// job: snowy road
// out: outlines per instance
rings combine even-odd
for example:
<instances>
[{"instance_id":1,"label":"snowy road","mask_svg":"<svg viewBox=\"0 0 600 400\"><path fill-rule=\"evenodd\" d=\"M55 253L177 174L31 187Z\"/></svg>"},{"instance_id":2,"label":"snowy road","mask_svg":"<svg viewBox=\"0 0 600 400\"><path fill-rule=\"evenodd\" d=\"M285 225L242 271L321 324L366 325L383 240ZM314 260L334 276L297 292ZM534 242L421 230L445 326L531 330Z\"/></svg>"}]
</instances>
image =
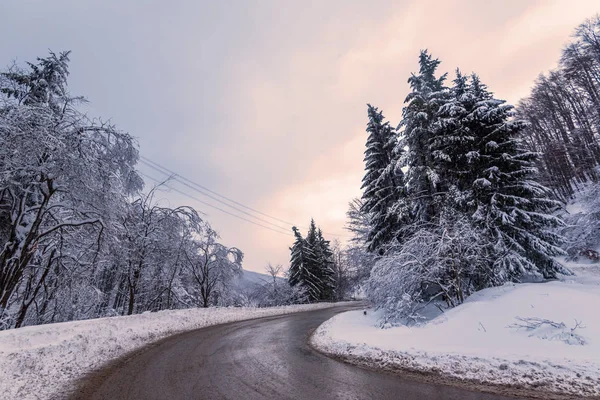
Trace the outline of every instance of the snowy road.
<instances>
[{"instance_id":1,"label":"snowy road","mask_svg":"<svg viewBox=\"0 0 600 400\"><path fill-rule=\"evenodd\" d=\"M496 395L476 393L464 389L422 382L354 367L327 357L313 350L307 343L308 335L324 321L336 314L356 307L348 306L238 322L209 327L175 336L137 353L128 360L118 362L88 379L83 385L74 399L279 399L455 399L465 400L476 399L497 400L509 398Z\"/></svg>"}]
</instances>

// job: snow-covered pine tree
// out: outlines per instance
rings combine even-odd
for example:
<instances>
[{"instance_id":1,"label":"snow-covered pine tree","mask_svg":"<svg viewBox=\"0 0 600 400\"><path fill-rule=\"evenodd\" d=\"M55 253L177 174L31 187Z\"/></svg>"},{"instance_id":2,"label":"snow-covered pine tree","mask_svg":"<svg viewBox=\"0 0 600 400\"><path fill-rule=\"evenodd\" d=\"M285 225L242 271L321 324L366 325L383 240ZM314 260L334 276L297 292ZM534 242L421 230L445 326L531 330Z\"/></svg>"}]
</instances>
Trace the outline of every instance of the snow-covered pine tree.
<instances>
[{"instance_id":1,"label":"snow-covered pine tree","mask_svg":"<svg viewBox=\"0 0 600 400\"><path fill-rule=\"evenodd\" d=\"M407 167L406 182L408 193L417 222L430 222L439 212L436 197L440 180L431 147L435 134L435 127L436 117L440 108L445 102L449 92L444 85L446 74L438 78L435 73L440 62L438 59L433 59L426 49L420 52L419 63L419 73L411 76L408 81L412 90L406 98L401 122L398 127L402 138L396 146L396 154L402 154L400 163L402 167ZM406 205L402 204L397 209L404 209Z\"/></svg>"},{"instance_id":2,"label":"snow-covered pine tree","mask_svg":"<svg viewBox=\"0 0 600 400\"><path fill-rule=\"evenodd\" d=\"M562 221L551 214L559 204L550 198L550 191L534 181L536 154L525 150L519 138L526 122L514 119L513 107L494 97L474 74L469 78L458 72L452 88L444 89L442 79L435 79L433 73L438 63L423 52L421 56L421 75L411 77L412 92L404 109L403 138L399 145L407 149L403 161L408 170L406 178L409 199L414 204L417 221L407 235L376 262L367 285L369 297L378 305L387 309L390 315L407 317L414 314L415 306L442 298L450 307L459 304L474 291L512 281L517 281L530 274L551 278L565 269L552 258L563 252L558 246L560 238L555 229Z\"/></svg>"},{"instance_id":3,"label":"snow-covered pine tree","mask_svg":"<svg viewBox=\"0 0 600 400\"><path fill-rule=\"evenodd\" d=\"M434 125L434 133L430 148L435 162L434 167L439 178L438 190L445 193L456 195L457 191L462 192L470 189L472 180L468 177L472 173L468 162L467 155L473 148L475 139L470 122L469 113L478 101L483 100L475 96L469 85L468 78L457 69L455 78L448 97L437 113Z\"/></svg>"},{"instance_id":4,"label":"snow-covered pine tree","mask_svg":"<svg viewBox=\"0 0 600 400\"><path fill-rule=\"evenodd\" d=\"M305 246L304 239L298 229L294 226L292 229L294 234L295 240L293 244L290 248L291 256L290 265L288 273L288 281L291 286L295 286L301 282L301 272L304 267L306 257L304 248Z\"/></svg>"},{"instance_id":5,"label":"snow-covered pine tree","mask_svg":"<svg viewBox=\"0 0 600 400\"><path fill-rule=\"evenodd\" d=\"M397 166L397 158L394 150L397 143L397 135L388 122L384 120L382 112L368 103L368 122L366 131L369 135L367 140L364 160L365 164L365 173L361 189L363 189L361 211L369 220L369 231L367 235L367 249L371 252L377 252L393 240L398 229L398 218L390 212L393 205L398 202L404 191L404 179L403 172Z\"/></svg>"},{"instance_id":6,"label":"snow-covered pine tree","mask_svg":"<svg viewBox=\"0 0 600 400\"><path fill-rule=\"evenodd\" d=\"M31 71L10 70L0 74L10 82L14 83L0 88L0 92L6 94L8 98L12 97L18 100L20 104L31 106L37 106L42 105L47 106L57 115L63 113L64 104L65 100L68 96L67 88L68 66L70 51L66 51L58 54L51 52L49 57L42 58L38 57L38 64L26 62ZM82 98L70 98L71 101L76 100L82 100Z\"/></svg>"},{"instance_id":7,"label":"snow-covered pine tree","mask_svg":"<svg viewBox=\"0 0 600 400\"><path fill-rule=\"evenodd\" d=\"M330 244L330 242L323 237L322 230L318 227L316 236L317 238L315 250L315 254L318 267L318 271L321 283L321 291L320 300L331 300L335 298L336 289L335 284L335 276L333 254Z\"/></svg>"},{"instance_id":8,"label":"snow-covered pine tree","mask_svg":"<svg viewBox=\"0 0 600 400\"><path fill-rule=\"evenodd\" d=\"M304 238L296 227L292 228L296 240L290 249L291 253L291 257L288 282L292 286L300 285L306 289L310 301L315 301L319 299L321 290L319 278L315 275L314 270L316 262L312 248Z\"/></svg>"},{"instance_id":9,"label":"snow-covered pine tree","mask_svg":"<svg viewBox=\"0 0 600 400\"><path fill-rule=\"evenodd\" d=\"M323 279L320 262L322 262L320 251L318 233L317 227L314 219L311 219L305 241L306 248L307 248L310 255L307 265L308 265L308 280L312 282L317 289L316 290L315 297L311 299L315 301L321 299L323 291Z\"/></svg>"},{"instance_id":10,"label":"snow-covered pine tree","mask_svg":"<svg viewBox=\"0 0 600 400\"><path fill-rule=\"evenodd\" d=\"M563 222L552 213L560 204L550 198L550 190L535 181L537 153L526 150L519 136L528 123L513 118L514 114L513 107L502 100L495 99L476 75L472 75L469 89L474 97L463 105L471 108L463 120L475 137L474 149L466 154L472 171L471 178L473 218L477 226L484 230L493 244L496 261L493 269L497 283L509 280L518 280L525 274L534 274L549 278L555 278L557 273L566 271L553 257L565 253L559 246L561 238L554 229Z\"/></svg>"}]
</instances>

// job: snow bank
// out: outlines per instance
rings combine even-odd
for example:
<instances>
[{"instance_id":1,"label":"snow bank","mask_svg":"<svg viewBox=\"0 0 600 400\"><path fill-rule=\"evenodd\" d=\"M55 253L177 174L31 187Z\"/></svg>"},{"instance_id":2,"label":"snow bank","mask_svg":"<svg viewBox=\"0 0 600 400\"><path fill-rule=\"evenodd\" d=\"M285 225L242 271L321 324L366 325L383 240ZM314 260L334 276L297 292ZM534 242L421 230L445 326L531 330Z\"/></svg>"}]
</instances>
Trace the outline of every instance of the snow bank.
<instances>
[{"instance_id":1,"label":"snow bank","mask_svg":"<svg viewBox=\"0 0 600 400\"><path fill-rule=\"evenodd\" d=\"M552 392L560 392L583 396L600 395L600 287L598 283L582 284L575 281L509 285L483 290L470 297L464 304L449 311L420 327L400 327L381 329L376 327L378 313L369 311L366 317L362 311L351 311L336 316L319 327L311 339L313 345L326 353L340 356L352 362L393 370L406 370L439 373L463 380L521 387ZM527 318L528 323L538 323L540 318L554 321L555 325L543 324L534 329L514 326L526 324L515 317ZM580 340L586 344L579 346Z\"/></svg>"},{"instance_id":2,"label":"snow bank","mask_svg":"<svg viewBox=\"0 0 600 400\"><path fill-rule=\"evenodd\" d=\"M58 398L69 389L69 384L108 361L157 340L176 333L222 323L331 307L337 305L345 305L349 303L321 303L317 304L264 308L221 308L170 310L123 317L116 317L25 327L20 329L0 331L0 399L43 399Z\"/></svg>"}]
</instances>

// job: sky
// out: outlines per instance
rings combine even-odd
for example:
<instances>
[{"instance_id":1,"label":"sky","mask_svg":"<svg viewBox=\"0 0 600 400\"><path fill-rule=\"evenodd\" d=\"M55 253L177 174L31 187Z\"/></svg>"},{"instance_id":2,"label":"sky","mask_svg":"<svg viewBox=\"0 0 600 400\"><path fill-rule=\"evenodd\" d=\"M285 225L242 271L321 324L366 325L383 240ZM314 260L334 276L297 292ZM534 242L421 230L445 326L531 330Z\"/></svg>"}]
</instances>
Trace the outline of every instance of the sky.
<instances>
[{"instance_id":1,"label":"sky","mask_svg":"<svg viewBox=\"0 0 600 400\"><path fill-rule=\"evenodd\" d=\"M425 48L442 61L440 72L476 72L497 96L512 103L527 95L537 75L553 68L576 25L600 11L598 0L482 1L310 0L137 1L105 0L0 1L0 66L31 61L52 51L71 50L70 91L89 99L88 115L109 120L138 139L140 154L215 192L282 221L295 223L304 234L312 216L329 239L347 240L345 213L350 200L361 195L367 102L379 107L394 126L399 122L411 72L416 72L419 50ZM259 217L284 227L289 234L275 232L233 217L196 200L201 200L263 225L267 224L222 205L172 180L173 190L161 191L159 199L163 204L195 206L220 234L224 243L245 251L245 269L263 272L267 262L287 266L293 237L289 225L264 216ZM152 177L164 179L163 175L140 163L140 170Z\"/></svg>"}]
</instances>

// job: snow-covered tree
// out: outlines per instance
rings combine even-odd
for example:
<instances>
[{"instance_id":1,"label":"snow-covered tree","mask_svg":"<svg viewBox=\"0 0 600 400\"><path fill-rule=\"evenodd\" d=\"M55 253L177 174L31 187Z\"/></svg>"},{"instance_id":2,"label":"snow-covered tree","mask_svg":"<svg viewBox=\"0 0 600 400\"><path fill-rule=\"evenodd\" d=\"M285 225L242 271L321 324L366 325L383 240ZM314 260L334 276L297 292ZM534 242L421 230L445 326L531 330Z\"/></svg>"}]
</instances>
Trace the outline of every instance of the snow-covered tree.
<instances>
[{"instance_id":1,"label":"snow-covered tree","mask_svg":"<svg viewBox=\"0 0 600 400\"><path fill-rule=\"evenodd\" d=\"M401 139L396 146L396 153L401 154L400 165L407 168L405 180L414 218L420 222L430 222L439 211L437 197L439 193L438 187L440 183L440 179L431 147L435 134L435 124L437 115L440 108L445 102L448 95L447 89L444 85L446 74L436 78L435 74L440 62L425 50L420 52L419 61L419 73L411 76L408 81L412 90L406 98L402 116L402 120L398 127ZM406 209L405 199L401 198L401 203L397 208L397 213Z\"/></svg>"},{"instance_id":2,"label":"snow-covered tree","mask_svg":"<svg viewBox=\"0 0 600 400\"><path fill-rule=\"evenodd\" d=\"M289 272L289 282L291 286L295 286L299 284L305 288L311 301L330 300L334 298L335 294L335 280L333 266L333 254L330 247L329 241L325 240L320 229L316 227L314 220L311 221L306 238L303 238L297 228L293 227L295 237L295 241L291 249L291 260Z\"/></svg>"},{"instance_id":3,"label":"snow-covered tree","mask_svg":"<svg viewBox=\"0 0 600 400\"><path fill-rule=\"evenodd\" d=\"M335 299L336 287L336 283L334 265L334 255L330 245L330 242L323 237L323 233L318 227L316 237L316 242L314 246L314 250L316 261L316 270L319 276L321 283L321 287L320 300L331 300Z\"/></svg>"},{"instance_id":4,"label":"snow-covered tree","mask_svg":"<svg viewBox=\"0 0 600 400\"><path fill-rule=\"evenodd\" d=\"M90 120L75 107L84 99L70 96L67 90L68 62L69 52L38 59L38 64L29 64L29 71L15 67L1 75L0 122L0 218L3 222L4 240L0 252L0 319L7 314L18 315L14 325L20 325L29 307L55 272L65 268L76 259L77 266L93 264L102 239L102 235L113 208L119 209L118 202L141 187L142 183L134 168L138 156L133 139L110 125ZM76 249L67 244L79 243Z\"/></svg>"},{"instance_id":5,"label":"snow-covered tree","mask_svg":"<svg viewBox=\"0 0 600 400\"><path fill-rule=\"evenodd\" d=\"M239 249L225 246L217 241L219 237L216 231L212 229L208 223L204 223L198 233L199 239L192 242L190 247L184 251L186 263L184 269L193 285L188 286L188 291L200 306L205 307L218 304L223 304L223 297L228 295L229 285L232 279L241 273L242 267L243 254Z\"/></svg>"},{"instance_id":6,"label":"snow-covered tree","mask_svg":"<svg viewBox=\"0 0 600 400\"><path fill-rule=\"evenodd\" d=\"M493 243L498 258L496 263L501 266L502 280L517 280L524 274L540 275L546 278L556 278L557 272L567 272L553 257L565 253L559 246L562 239L555 229L563 224L553 213L561 204L552 198L550 190L536 181L537 169L535 165L538 155L526 149L520 136L522 131L527 125L525 121L514 118L513 106L495 98L479 80L477 76L473 75L470 88L475 100L465 119L475 139L473 150L467 154L471 171L472 198L473 218L476 225L483 228Z\"/></svg>"},{"instance_id":7,"label":"snow-covered tree","mask_svg":"<svg viewBox=\"0 0 600 400\"><path fill-rule=\"evenodd\" d=\"M415 220L403 227L402 240L396 243L376 262L369 279L368 292L373 301L390 312L410 316L421 304L438 301L452 307L459 304L474 291L512 281L518 281L529 275L554 279L559 272L567 272L553 257L564 253L559 246L561 238L555 229L563 224L553 213L560 204L551 198L550 190L535 181L537 154L526 150L519 138L527 123L514 117L513 107L494 97L476 75L466 77L458 71L451 89L443 86L444 76L436 79L434 73L439 63L423 51L420 58L420 74L410 77L412 92L407 99L408 104L404 109L400 144L406 152L403 159L406 175L407 200L401 206L413 205Z\"/></svg>"},{"instance_id":8,"label":"snow-covered tree","mask_svg":"<svg viewBox=\"0 0 600 400\"><path fill-rule=\"evenodd\" d=\"M117 227L120 246L118 258L114 262L119 265L117 282L122 301L127 299L122 308L122 313L129 315L155 308L156 304L163 301L170 303L173 292L173 282L179 274L183 259L182 254L186 245L189 246L195 242L191 236L192 232L196 235L206 223L202 221L195 210L186 206L176 208L162 207L154 201L155 193L159 186L133 201L129 206L126 214L122 215L121 224ZM121 308L117 301L115 309Z\"/></svg>"},{"instance_id":9,"label":"snow-covered tree","mask_svg":"<svg viewBox=\"0 0 600 400\"><path fill-rule=\"evenodd\" d=\"M551 257L562 253L558 246L560 240L555 228L562 223L551 213L560 205L550 198L550 191L535 181L537 155L525 149L520 139L521 132L527 124L523 121L514 118L513 107L500 100L495 99L476 74L469 78L458 72L449 97L438 113L435 138L432 144L433 153L439 165L442 191L447 193L444 207L453 207L458 212L467 212L473 219L474 224L484 228L482 239L490 241L490 247L495 249L501 269L490 265L490 269L502 274L487 282L481 282L482 287L517 279L527 273L541 273L545 278L556 277L556 272L564 270Z\"/></svg>"},{"instance_id":10,"label":"snow-covered tree","mask_svg":"<svg viewBox=\"0 0 600 400\"><path fill-rule=\"evenodd\" d=\"M600 257L598 250L600 247L600 184L596 183L592 183L587 185L572 201L571 207L567 207L571 211L563 213L566 226L560 231L565 237L565 248L570 260L579 260L580 256L589 260L598 261Z\"/></svg>"},{"instance_id":11,"label":"snow-covered tree","mask_svg":"<svg viewBox=\"0 0 600 400\"><path fill-rule=\"evenodd\" d=\"M470 167L468 155L474 146L475 138L472 130L477 128L472 124L472 120L468 115L476 103L485 99L481 96L476 95L469 84L468 77L457 70L455 79L444 104L439 109L433 125L433 137L430 144L430 148L433 158L434 168L439 179L438 190L446 195L452 186L460 191L469 190L472 180L472 172Z\"/></svg>"},{"instance_id":12,"label":"snow-covered tree","mask_svg":"<svg viewBox=\"0 0 600 400\"><path fill-rule=\"evenodd\" d=\"M451 307L461 303L476 290L476 280L480 275L489 273L488 269L493 260L486 243L481 240L480 232L475 229L467 218L444 214L439 218L442 223L436 226L430 225L416 231L413 235L377 261L367 283L367 292L371 301L384 310L386 321L394 323L416 323L422 318L439 312L442 307Z\"/></svg>"},{"instance_id":13,"label":"snow-covered tree","mask_svg":"<svg viewBox=\"0 0 600 400\"><path fill-rule=\"evenodd\" d=\"M102 121L89 119L78 107L85 99L69 95L67 84L69 53L51 54L24 69L15 66L0 74L0 329L36 324L194 306L200 303L223 304L229 302L231 292L226 283L241 269L242 252L222 245L208 224L190 207L162 207L152 200L157 187L143 193L143 182L135 169L138 156L137 145L131 136ZM208 279L201 277L208 269Z\"/></svg>"},{"instance_id":14,"label":"snow-covered tree","mask_svg":"<svg viewBox=\"0 0 600 400\"><path fill-rule=\"evenodd\" d=\"M361 211L369 220L369 228L366 239L368 251L377 252L394 240L396 234L399 229L399 217L390 211L399 200L404 194L404 178L402 170L397 165L397 154L395 150L397 142L397 135L388 122L384 121L384 117L381 111L369 104L368 109L367 140L364 160L365 166L365 174L361 188L363 191L361 207Z\"/></svg>"},{"instance_id":15,"label":"snow-covered tree","mask_svg":"<svg viewBox=\"0 0 600 400\"><path fill-rule=\"evenodd\" d=\"M346 213L347 221L345 228L352 234L350 241L358 245L365 246L368 242L368 235L371 229L371 221L369 217L363 210L363 201L359 198L353 198L348 205L348 209Z\"/></svg>"},{"instance_id":16,"label":"snow-covered tree","mask_svg":"<svg viewBox=\"0 0 600 400\"><path fill-rule=\"evenodd\" d=\"M355 279L354 286L358 286L367 279L376 260L377 255L368 251L367 246L367 236L370 229L370 219L365 213L361 212L362 199L355 198L349 203L349 207L346 214L347 218L347 224L346 229L353 234L345 250L347 264L354 270Z\"/></svg>"},{"instance_id":17,"label":"snow-covered tree","mask_svg":"<svg viewBox=\"0 0 600 400\"><path fill-rule=\"evenodd\" d=\"M312 301L319 299L321 287L319 277L314 274L314 266L316 262L314 253L307 243L307 239L303 238L299 230L293 226L295 241L290 249L291 253L291 258L288 279L290 286L294 287L297 285L304 287L309 297Z\"/></svg>"}]
</instances>

